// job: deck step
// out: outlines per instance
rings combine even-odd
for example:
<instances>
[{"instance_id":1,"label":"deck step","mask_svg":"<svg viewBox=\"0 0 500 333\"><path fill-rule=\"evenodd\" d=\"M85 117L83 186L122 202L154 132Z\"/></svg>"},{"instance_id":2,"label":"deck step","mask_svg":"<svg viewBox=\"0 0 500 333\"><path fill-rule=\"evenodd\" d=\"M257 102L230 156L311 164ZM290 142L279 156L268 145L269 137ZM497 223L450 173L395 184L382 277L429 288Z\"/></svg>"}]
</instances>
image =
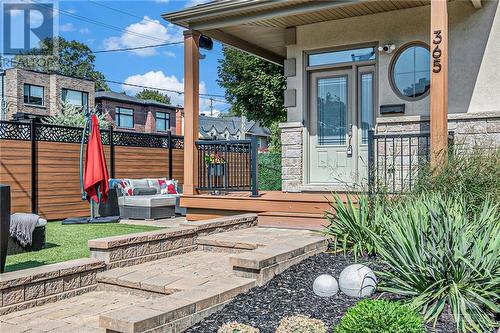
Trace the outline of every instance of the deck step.
<instances>
[{"instance_id":1,"label":"deck step","mask_svg":"<svg viewBox=\"0 0 500 333\"><path fill-rule=\"evenodd\" d=\"M295 213L285 212L274 211L270 212L264 212L258 213L258 225L262 227L288 228L299 229L320 230L325 226L326 222L324 218L324 213Z\"/></svg>"}]
</instances>

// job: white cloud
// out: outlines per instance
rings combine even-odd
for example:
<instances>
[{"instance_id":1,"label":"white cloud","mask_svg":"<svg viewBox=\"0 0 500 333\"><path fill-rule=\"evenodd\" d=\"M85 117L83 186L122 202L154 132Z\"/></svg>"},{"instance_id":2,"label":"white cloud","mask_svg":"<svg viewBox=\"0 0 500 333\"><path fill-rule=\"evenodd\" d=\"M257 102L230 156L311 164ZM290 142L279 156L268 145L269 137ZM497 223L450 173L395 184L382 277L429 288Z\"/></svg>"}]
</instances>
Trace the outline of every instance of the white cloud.
<instances>
[{"instance_id":1,"label":"white cloud","mask_svg":"<svg viewBox=\"0 0 500 333\"><path fill-rule=\"evenodd\" d=\"M90 32L89 28L85 27L79 29L80 34L85 35L89 34Z\"/></svg>"},{"instance_id":2,"label":"white cloud","mask_svg":"<svg viewBox=\"0 0 500 333\"><path fill-rule=\"evenodd\" d=\"M126 30L136 34L126 33L125 32L120 36L115 36L107 38L103 41L104 47L107 50L126 47L127 48L138 47L162 43L182 41L182 30L169 23L167 26L162 25L158 20L153 20L146 16L145 15L142 21L130 25L125 28ZM148 48L130 51L139 56L149 56L159 54L155 48ZM144 35L153 37L154 39L143 37Z\"/></svg>"},{"instance_id":3,"label":"white cloud","mask_svg":"<svg viewBox=\"0 0 500 333\"><path fill-rule=\"evenodd\" d=\"M175 75L167 75L161 71L151 71L144 74L137 74L129 77L123 82L130 84L152 87L177 91L184 91L184 84L183 80L179 80ZM184 105L184 95L172 92L161 91L171 97L171 105ZM203 98L200 101L200 113L209 114L210 107L210 100ZM130 94L134 95L142 90L142 88L122 85L121 89ZM202 80L199 85L199 92L202 94L206 93L206 84ZM213 106L222 105L224 103L215 102ZM215 109L214 111L214 115L221 112Z\"/></svg>"},{"instance_id":4,"label":"white cloud","mask_svg":"<svg viewBox=\"0 0 500 333\"><path fill-rule=\"evenodd\" d=\"M67 24L60 25L59 30L62 32L69 32L74 31L76 30L75 26L71 23L65 23Z\"/></svg>"},{"instance_id":5,"label":"white cloud","mask_svg":"<svg viewBox=\"0 0 500 333\"><path fill-rule=\"evenodd\" d=\"M65 11L71 14L75 14L76 12L76 10L74 9L69 9Z\"/></svg>"},{"instance_id":6,"label":"white cloud","mask_svg":"<svg viewBox=\"0 0 500 333\"><path fill-rule=\"evenodd\" d=\"M212 1L210 0L189 0L185 6L186 7L192 7L197 5L206 3Z\"/></svg>"},{"instance_id":7,"label":"white cloud","mask_svg":"<svg viewBox=\"0 0 500 333\"><path fill-rule=\"evenodd\" d=\"M170 51L163 51L162 54L167 56L170 57L174 57L175 59L176 55L174 52Z\"/></svg>"}]
</instances>

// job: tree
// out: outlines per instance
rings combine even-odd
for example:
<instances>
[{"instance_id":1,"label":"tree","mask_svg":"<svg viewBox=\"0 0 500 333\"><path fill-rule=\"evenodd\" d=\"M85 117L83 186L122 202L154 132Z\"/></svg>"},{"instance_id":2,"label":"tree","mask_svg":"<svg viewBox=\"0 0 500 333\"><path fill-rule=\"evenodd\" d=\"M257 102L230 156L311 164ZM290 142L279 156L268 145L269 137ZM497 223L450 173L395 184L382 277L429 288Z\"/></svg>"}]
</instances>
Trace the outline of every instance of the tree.
<instances>
[{"instance_id":1,"label":"tree","mask_svg":"<svg viewBox=\"0 0 500 333\"><path fill-rule=\"evenodd\" d=\"M171 99L170 98L167 94L163 94L158 91L159 90L154 90L144 89L144 90L136 94L136 97L142 99L149 99L166 104L170 104L171 103Z\"/></svg>"},{"instance_id":2,"label":"tree","mask_svg":"<svg viewBox=\"0 0 500 333\"><path fill-rule=\"evenodd\" d=\"M283 68L279 66L243 52L229 47L224 47L224 59L219 60L218 73L219 77L218 82L221 87L225 88L226 92L226 100L232 104L230 112L237 115L245 115L248 119L257 121L262 125L266 127L272 127L275 123L286 121L286 109L284 106L284 92L286 88L286 80L283 74Z\"/></svg>"},{"instance_id":3,"label":"tree","mask_svg":"<svg viewBox=\"0 0 500 333\"><path fill-rule=\"evenodd\" d=\"M54 72L70 76L94 80L96 84L96 89L100 89L109 90L104 74L99 71L95 70L95 56L87 45L77 41L68 41L62 37L56 37L41 41L38 48L31 49L28 54L16 55L15 60L16 67L49 73ZM58 50L57 54L53 56L54 47Z\"/></svg>"}]
</instances>

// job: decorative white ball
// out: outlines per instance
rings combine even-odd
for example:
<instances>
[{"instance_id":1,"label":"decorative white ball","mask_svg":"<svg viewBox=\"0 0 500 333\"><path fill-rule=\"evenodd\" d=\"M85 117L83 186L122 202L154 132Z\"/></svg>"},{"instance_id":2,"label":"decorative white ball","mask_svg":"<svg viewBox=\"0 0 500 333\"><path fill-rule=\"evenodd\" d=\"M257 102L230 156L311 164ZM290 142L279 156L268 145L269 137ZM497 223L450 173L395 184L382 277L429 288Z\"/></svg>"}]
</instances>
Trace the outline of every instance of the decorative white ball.
<instances>
[{"instance_id":1,"label":"decorative white ball","mask_svg":"<svg viewBox=\"0 0 500 333\"><path fill-rule=\"evenodd\" d=\"M322 274L315 279L313 283L313 290L316 295L322 297L329 297L333 296L337 293L339 288L336 280L333 276L326 274Z\"/></svg>"},{"instance_id":2,"label":"decorative white ball","mask_svg":"<svg viewBox=\"0 0 500 333\"><path fill-rule=\"evenodd\" d=\"M354 264L346 267L341 273L339 277L339 285L342 292L347 295L353 297L364 297L372 295L375 292L377 281L376 277L373 271L368 267L364 265L360 264Z\"/></svg>"}]
</instances>

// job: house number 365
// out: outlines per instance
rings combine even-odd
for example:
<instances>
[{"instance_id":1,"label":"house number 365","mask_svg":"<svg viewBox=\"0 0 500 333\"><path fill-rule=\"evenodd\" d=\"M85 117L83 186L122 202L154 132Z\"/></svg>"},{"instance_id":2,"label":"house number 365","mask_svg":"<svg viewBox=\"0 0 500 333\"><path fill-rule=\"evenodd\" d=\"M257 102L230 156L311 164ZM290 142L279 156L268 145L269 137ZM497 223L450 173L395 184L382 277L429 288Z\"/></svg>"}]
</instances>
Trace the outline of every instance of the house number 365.
<instances>
[{"instance_id":1,"label":"house number 365","mask_svg":"<svg viewBox=\"0 0 500 333\"><path fill-rule=\"evenodd\" d=\"M433 40L434 48L432 52L433 62L433 73L437 73L441 72L442 67L441 60L441 56L442 52L440 48L440 45L442 41L442 37L441 30L437 30L435 31L434 32L434 38Z\"/></svg>"}]
</instances>

